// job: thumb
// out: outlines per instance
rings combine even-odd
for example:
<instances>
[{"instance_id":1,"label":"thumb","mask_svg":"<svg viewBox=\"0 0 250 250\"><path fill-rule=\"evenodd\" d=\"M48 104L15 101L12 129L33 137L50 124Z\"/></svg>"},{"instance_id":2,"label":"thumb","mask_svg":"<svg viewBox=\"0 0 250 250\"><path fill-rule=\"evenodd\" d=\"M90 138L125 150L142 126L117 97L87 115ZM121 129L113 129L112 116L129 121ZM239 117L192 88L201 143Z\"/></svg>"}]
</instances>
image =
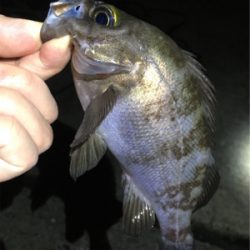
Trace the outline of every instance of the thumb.
<instances>
[{"instance_id":1,"label":"thumb","mask_svg":"<svg viewBox=\"0 0 250 250\"><path fill-rule=\"evenodd\" d=\"M64 36L64 37L53 39L45 43L41 46L40 50L33 54L24 57L19 60L18 64L19 66L28 70L36 74L41 78L45 80L56 74L62 70L66 65L70 59L71 51L71 40L70 36Z\"/></svg>"}]
</instances>

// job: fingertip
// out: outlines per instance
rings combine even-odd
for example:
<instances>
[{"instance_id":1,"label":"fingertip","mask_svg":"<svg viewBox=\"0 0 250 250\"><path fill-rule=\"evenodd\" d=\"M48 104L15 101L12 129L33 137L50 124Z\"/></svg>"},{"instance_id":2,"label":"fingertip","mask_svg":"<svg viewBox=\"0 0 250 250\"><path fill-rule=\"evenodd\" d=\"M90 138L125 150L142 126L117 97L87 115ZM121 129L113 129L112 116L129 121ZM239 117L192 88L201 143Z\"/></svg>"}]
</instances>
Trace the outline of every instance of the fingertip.
<instances>
[{"instance_id":1,"label":"fingertip","mask_svg":"<svg viewBox=\"0 0 250 250\"><path fill-rule=\"evenodd\" d=\"M49 42L56 48L63 49L67 48L66 49L70 48L71 44L71 37L69 35L65 35L65 36L57 38L55 38L47 42Z\"/></svg>"},{"instance_id":2,"label":"fingertip","mask_svg":"<svg viewBox=\"0 0 250 250\"><path fill-rule=\"evenodd\" d=\"M6 58L19 57L27 55L35 52L39 49L41 45L40 34L42 23L30 20L23 19L17 18L13 18L2 15L0 15L0 27L1 39L0 46L0 56Z\"/></svg>"},{"instance_id":3,"label":"fingertip","mask_svg":"<svg viewBox=\"0 0 250 250\"><path fill-rule=\"evenodd\" d=\"M24 58L20 60L19 65L35 73L41 78L45 80L58 73L66 66L70 59L71 55L71 39L68 35L63 37L50 40L42 45L39 52Z\"/></svg>"}]
</instances>

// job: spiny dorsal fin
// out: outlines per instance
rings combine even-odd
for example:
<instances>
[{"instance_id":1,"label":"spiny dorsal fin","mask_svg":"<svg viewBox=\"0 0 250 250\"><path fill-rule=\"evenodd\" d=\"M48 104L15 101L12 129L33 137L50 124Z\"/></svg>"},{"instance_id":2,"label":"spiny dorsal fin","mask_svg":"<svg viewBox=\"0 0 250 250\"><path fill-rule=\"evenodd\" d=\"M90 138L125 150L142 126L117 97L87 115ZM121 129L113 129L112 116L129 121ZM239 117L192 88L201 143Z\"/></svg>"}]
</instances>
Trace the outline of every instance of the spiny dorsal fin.
<instances>
[{"instance_id":1,"label":"spiny dorsal fin","mask_svg":"<svg viewBox=\"0 0 250 250\"><path fill-rule=\"evenodd\" d=\"M212 135L214 132L214 117L215 103L216 101L214 93L215 91L214 87L209 80L202 71L204 69L203 68L199 62L195 59L191 53L184 50L183 51L184 55L186 59L188 68L191 73L192 74L199 79L199 86L200 92L202 96L202 103L204 111L205 119L206 122L208 126L209 131Z\"/></svg>"},{"instance_id":2,"label":"spiny dorsal fin","mask_svg":"<svg viewBox=\"0 0 250 250\"><path fill-rule=\"evenodd\" d=\"M106 144L99 134L95 133L89 137L87 141L86 141L79 147L72 149L70 154L71 158L70 169L70 174L74 180L75 179L76 179L87 171L95 167L101 159L105 153L107 148Z\"/></svg>"},{"instance_id":3,"label":"spiny dorsal fin","mask_svg":"<svg viewBox=\"0 0 250 250\"><path fill-rule=\"evenodd\" d=\"M150 229L154 226L155 220L155 214L149 204L144 197L142 193L138 190L129 176L123 173L124 189L123 212L123 227L125 231L129 234L134 235L139 235L142 231Z\"/></svg>"}]
</instances>

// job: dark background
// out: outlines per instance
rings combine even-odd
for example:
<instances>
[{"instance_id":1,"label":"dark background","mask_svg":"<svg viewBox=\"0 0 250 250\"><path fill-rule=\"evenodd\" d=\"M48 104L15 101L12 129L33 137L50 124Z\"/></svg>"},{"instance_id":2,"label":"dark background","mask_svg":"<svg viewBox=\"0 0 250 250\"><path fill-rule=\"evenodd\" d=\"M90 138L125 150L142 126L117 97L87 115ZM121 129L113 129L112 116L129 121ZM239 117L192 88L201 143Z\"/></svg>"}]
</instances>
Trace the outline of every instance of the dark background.
<instances>
[{"instance_id":1,"label":"dark background","mask_svg":"<svg viewBox=\"0 0 250 250\"><path fill-rule=\"evenodd\" d=\"M181 47L194 53L206 69L206 73L215 86L217 102L215 158L222 178L219 189L209 204L194 215L193 228L198 250L248 249L249 233L249 152L249 111L248 62L249 50L248 1L200 0L157 0L153 1L133 0L109 1L129 13L157 26L175 40ZM73 87L70 70L68 66L64 71L47 82L58 103L60 112L58 121L53 126L55 137L53 147L41 156L39 162L35 168L22 176L10 181L0 184L0 250L88 250L133 250L137 249L157 250L158 228L137 238L125 235L122 230L120 221L122 213L122 191L120 185L120 172L117 162L108 154L95 169L83 176L75 183L68 174L69 160L69 146L83 115ZM0 0L0 14L43 21L46 17L50 1L36 1Z\"/></svg>"}]
</instances>

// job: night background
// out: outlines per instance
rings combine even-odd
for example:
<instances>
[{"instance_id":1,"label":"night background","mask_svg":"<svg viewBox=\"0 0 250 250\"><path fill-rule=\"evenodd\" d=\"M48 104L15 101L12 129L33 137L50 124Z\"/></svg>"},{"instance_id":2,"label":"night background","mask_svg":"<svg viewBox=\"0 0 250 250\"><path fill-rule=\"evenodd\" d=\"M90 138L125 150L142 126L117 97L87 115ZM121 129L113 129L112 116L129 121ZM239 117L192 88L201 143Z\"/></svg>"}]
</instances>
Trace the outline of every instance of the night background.
<instances>
[{"instance_id":1,"label":"night background","mask_svg":"<svg viewBox=\"0 0 250 250\"><path fill-rule=\"evenodd\" d=\"M169 35L183 48L193 53L206 70L206 74L215 86L217 99L216 114L215 158L221 177L219 189L208 205L194 214L192 227L196 241L197 250L241 250L249 249L249 172L250 168L249 117L249 40L248 1L202 0L156 0L152 1L134 0L108 1L121 9L158 27ZM122 206L121 171L115 159L108 153L97 167L74 182L69 175L69 146L82 119L83 114L74 89L69 65L65 70L47 82L58 103L59 109L59 119L53 125L55 139L52 148L42 155L36 167L27 173L13 180L0 184L0 250L138 250L156 250L160 231L156 228L137 238L126 235L122 230L121 224ZM14 0L0 0L0 13L9 16L43 21L46 17L50 1Z\"/></svg>"}]
</instances>

